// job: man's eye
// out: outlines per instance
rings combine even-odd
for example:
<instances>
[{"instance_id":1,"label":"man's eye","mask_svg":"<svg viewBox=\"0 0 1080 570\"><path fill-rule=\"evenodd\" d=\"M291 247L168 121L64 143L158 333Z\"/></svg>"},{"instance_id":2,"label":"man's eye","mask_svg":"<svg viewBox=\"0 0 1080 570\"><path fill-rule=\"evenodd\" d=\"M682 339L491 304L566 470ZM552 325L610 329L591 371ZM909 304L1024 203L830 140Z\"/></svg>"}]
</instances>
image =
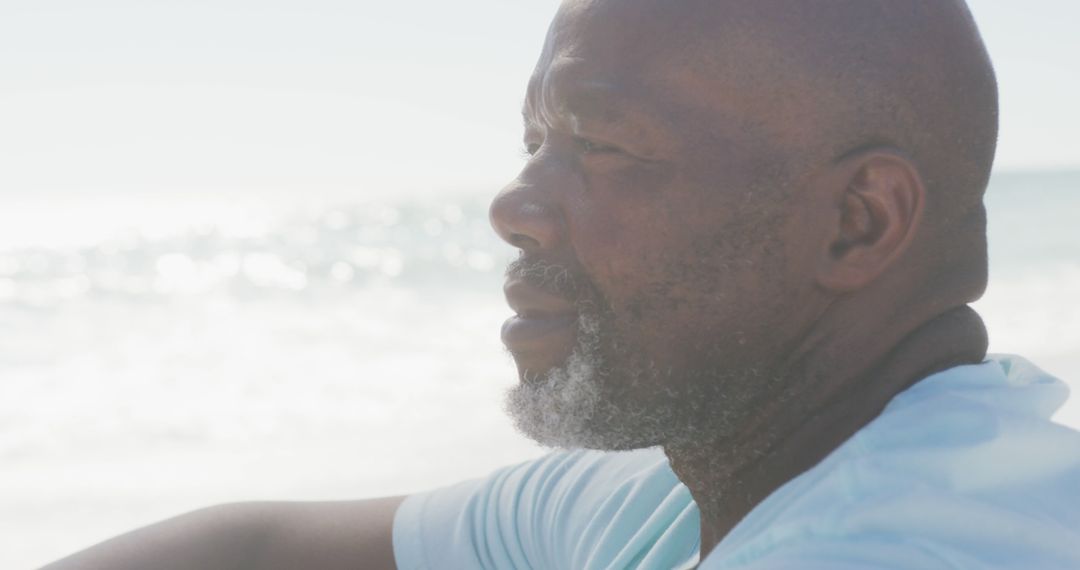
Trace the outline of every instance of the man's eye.
<instances>
[{"instance_id":1,"label":"man's eye","mask_svg":"<svg viewBox=\"0 0 1080 570\"><path fill-rule=\"evenodd\" d=\"M523 150L524 153L529 156L535 155L539 150L541 146L539 143L525 143Z\"/></svg>"},{"instance_id":2,"label":"man's eye","mask_svg":"<svg viewBox=\"0 0 1080 570\"><path fill-rule=\"evenodd\" d=\"M622 152L619 148L613 146L595 142L587 139L577 139L577 143L580 149L583 154L612 154Z\"/></svg>"}]
</instances>

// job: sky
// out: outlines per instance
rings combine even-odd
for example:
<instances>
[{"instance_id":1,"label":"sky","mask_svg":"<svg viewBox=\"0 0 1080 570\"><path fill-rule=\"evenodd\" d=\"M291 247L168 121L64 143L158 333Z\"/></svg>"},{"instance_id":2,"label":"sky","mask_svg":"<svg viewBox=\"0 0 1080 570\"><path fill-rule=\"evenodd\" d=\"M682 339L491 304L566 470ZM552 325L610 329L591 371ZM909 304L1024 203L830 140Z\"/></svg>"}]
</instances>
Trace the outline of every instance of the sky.
<instances>
[{"instance_id":1,"label":"sky","mask_svg":"<svg viewBox=\"0 0 1080 570\"><path fill-rule=\"evenodd\" d=\"M0 3L0 195L45 196L68 192L253 192L375 194L406 192L494 192L521 167L520 108L525 86L557 3L552 0L390 1L324 0L6 0ZM1080 6L1075 0L970 0L997 66L1002 96L1002 126L998 170L1080 169L1080 117L1074 106L1080 99L1080 35L1075 32Z\"/></svg>"}]
</instances>

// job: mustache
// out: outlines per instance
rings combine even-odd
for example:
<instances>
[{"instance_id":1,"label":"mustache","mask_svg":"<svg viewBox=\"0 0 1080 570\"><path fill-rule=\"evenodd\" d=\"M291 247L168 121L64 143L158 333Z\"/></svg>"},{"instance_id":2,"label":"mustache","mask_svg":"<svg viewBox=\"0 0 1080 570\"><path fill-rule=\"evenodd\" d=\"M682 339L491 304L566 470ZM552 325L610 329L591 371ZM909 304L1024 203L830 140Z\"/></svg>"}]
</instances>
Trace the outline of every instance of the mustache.
<instances>
[{"instance_id":1,"label":"mustache","mask_svg":"<svg viewBox=\"0 0 1080 570\"><path fill-rule=\"evenodd\" d=\"M519 280L537 289L562 298L574 304L580 304L584 302L592 303L599 296L595 287L588 278L578 271L574 271L566 266L522 256L508 264L505 277L509 280Z\"/></svg>"}]
</instances>

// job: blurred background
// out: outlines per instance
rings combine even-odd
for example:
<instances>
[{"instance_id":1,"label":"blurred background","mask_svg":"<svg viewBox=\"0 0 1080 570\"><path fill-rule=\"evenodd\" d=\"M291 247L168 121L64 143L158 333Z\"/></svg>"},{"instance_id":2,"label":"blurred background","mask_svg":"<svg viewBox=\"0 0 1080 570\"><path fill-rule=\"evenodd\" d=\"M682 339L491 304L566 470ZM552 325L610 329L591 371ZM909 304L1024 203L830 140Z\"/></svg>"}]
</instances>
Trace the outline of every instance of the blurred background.
<instances>
[{"instance_id":1,"label":"blurred background","mask_svg":"<svg viewBox=\"0 0 1080 570\"><path fill-rule=\"evenodd\" d=\"M274 0L6 0L0 4L0 568L30 568L139 525L213 503L257 499L345 499L413 492L471 477L542 452L514 432L501 411L501 395L516 376L497 335L508 312L501 299L502 268L513 253L487 227L486 202L521 167L520 103L555 2ZM1080 379L1080 141L1080 70L1079 4L1065 0L970 0L1000 73L1003 127L998 164L988 197L992 264L990 289L978 306L990 327L993 351L1020 353L1065 379ZM1080 405L1073 402L1058 417L1080 427Z\"/></svg>"}]
</instances>

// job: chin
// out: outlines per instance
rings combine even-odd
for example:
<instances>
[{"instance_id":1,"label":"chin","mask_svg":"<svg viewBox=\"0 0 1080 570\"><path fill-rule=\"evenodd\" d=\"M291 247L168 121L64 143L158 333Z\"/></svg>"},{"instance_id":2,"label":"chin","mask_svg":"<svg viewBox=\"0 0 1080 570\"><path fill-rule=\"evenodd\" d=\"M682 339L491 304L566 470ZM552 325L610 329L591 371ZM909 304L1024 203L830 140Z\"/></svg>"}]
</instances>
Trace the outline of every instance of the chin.
<instances>
[{"instance_id":1,"label":"chin","mask_svg":"<svg viewBox=\"0 0 1080 570\"><path fill-rule=\"evenodd\" d=\"M529 382L536 382L542 378L546 378L556 371L565 368L570 357L570 353L563 355L542 356L532 355L525 356L523 355L511 354L514 360L517 368L519 381L524 383Z\"/></svg>"}]
</instances>

